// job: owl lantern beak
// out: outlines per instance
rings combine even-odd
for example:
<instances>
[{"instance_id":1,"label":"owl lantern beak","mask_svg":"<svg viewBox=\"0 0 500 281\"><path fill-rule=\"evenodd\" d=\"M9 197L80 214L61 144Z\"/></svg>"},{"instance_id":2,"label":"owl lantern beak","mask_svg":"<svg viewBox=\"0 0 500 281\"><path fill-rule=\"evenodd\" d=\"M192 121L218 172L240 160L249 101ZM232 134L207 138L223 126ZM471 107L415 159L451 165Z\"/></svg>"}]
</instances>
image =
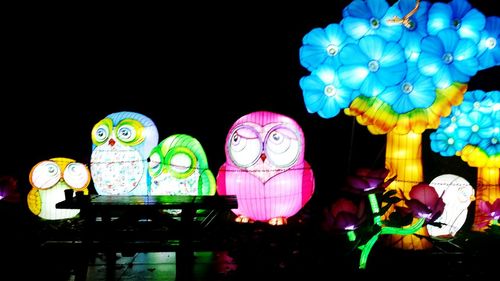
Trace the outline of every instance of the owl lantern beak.
<instances>
[{"instance_id":1,"label":"owl lantern beak","mask_svg":"<svg viewBox=\"0 0 500 281\"><path fill-rule=\"evenodd\" d=\"M108 143L109 145L114 146L114 144L117 142L115 140L111 138Z\"/></svg>"},{"instance_id":2,"label":"owl lantern beak","mask_svg":"<svg viewBox=\"0 0 500 281\"><path fill-rule=\"evenodd\" d=\"M260 159L263 161L261 162L265 162L265 161L267 157L265 153L262 153L260 157Z\"/></svg>"}]
</instances>

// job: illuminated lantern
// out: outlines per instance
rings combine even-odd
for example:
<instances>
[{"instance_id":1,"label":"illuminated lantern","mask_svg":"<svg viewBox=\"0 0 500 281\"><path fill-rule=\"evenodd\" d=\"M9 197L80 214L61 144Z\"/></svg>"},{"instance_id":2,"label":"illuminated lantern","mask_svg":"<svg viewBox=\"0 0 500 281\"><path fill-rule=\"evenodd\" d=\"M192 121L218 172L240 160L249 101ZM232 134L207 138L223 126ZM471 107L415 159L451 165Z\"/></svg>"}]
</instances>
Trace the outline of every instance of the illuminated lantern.
<instances>
[{"instance_id":1,"label":"illuminated lantern","mask_svg":"<svg viewBox=\"0 0 500 281\"><path fill-rule=\"evenodd\" d=\"M464 224L467 218L468 210L471 201L475 199L474 194L474 190L467 180L459 176L451 174L444 174L433 179L429 185L433 187L436 191L438 196L442 198L445 204L443 213L435 221L437 225L429 224L427 228L430 236L442 238L450 238L454 237Z\"/></svg>"},{"instance_id":2,"label":"illuminated lantern","mask_svg":"<svg viewBox=\"0 0 500 281\"><path fill-rule=\"evenodd\" d=\"M10 176L0 176L0 200L14 201L18 201L19 199L19 194L17 190L17 181L14 177Z\"/></svg>"},{"instance_id":3,"label":"illuminated lantern","mask_svg":"<svg viewBox=\"0 0 500 281\"><path fill-rule=\"evenodd\" d=\"M500 225L500 198L498 198L492 203L485 201L480 201L477 208L479 212L475 219L475 226L479 229L483 229L488 228L492 225Z\"/></svg>"},{"instance_id":4,"label":"illuminated lantern","mask_svg":"<svg viewBox=\"0 0 500 281\"><path fill-rule=\"evenodd\" d=\"M354 231L364 223L366 219L365 201L360 199L359 203L347 198L341 197L323 209L323 218L321 224L322 230L330 234L341 233L345 232L347 234L349 241L356 241L356 235Z\"/></svg>"},{"instance_id":5,"label":"illuminated lantern","mask_svg":"<svg viewBox=\"0 0 500 281\"><path fill-rule=\"evenodd\" d=\"M324 209L324 219L322 222L322 227L326 232L345 231L354 230L358 228L366 219L365 204L363 200L358 203L354 202L349 199L341 197L334 202L328 207Z\"/></svg>"},{"instance_id":6,"label":"illuminated lantern","mask_svg":"<svg viewBox=\"0 0 500 281\"><path fill-rule=\"evenodd\" d=\"M383 189L386 184L392 182L394 177L384 179L379 177L385 174L389 177L388 173L382 170L370 172L368 169L366 174L362 171L356 176L348 180L350 187L368 192L370 204L374 216L374 223L381 227L371 228L372 235L370 239L362 241L358 247L361 251L359 266L360 270L366 268L367 260L370 252L374 245L381 235L397 235L405 237L412 235L419 231L425 223L432 223L443 213L445 204L434 188L429 185L424 183L420 183L412 187L409 193L409 198L404 197L405 204L409 207L403 207L399 208L398 212L403 214L403 218L410 214L413 218L412 223L399 227L385 224L385 221L381 221L379 217L379 212L378 201L376 197L371 195L378 190ZM348 233L349 241L354 241L355 236Z\"/></svg>"},{"instance_id":7,"label":"illuminated lantern","mask_svg":"<svg viewBox=\"0 0 500 281\"><path fill-rule=\"evenodd\" d=\"M273 225L287 224L287 218L297 213L309 200L313 194L315 183L313 172L310 166L304 159L304 151L305 145L303 132L300 126L292 119L281 114L265 111L257 111L241 117L231 127L226 139L225 149L226 161L220 168L217 177L217 192L221 195L237 195L238 208L232 210L237 216L236 221L240 222L263 221Z\"/></svg>"},{"instance_id":8,"label":"illuminated lantern","mask_svg":"<svg viewBox=\"0 0 500 281\"><path fill-rule=\"evenodd\" d=\"M216 186L215 177L209 169L206 154L198 140L188 135L182 134L175 134L163 140L159 145L152 149L149 158L149 173L152 179L150 195L214 195L216 191Z\"/></svg>"},{"instance_id":9,"label":"illuminated lantern","mask_svg":"<svg viewBox=\"0 0 500 281\"><path fill-rule=\"evenodd\" d=\"M464 97L464 101L458 106L453 108L452 113L448 116L443 118L438 129L430 134L431 144L431 149L443 156L461 156L461 159L467 162L469 166L478 167L476 194L475 216L474 219L473 230L482 231L486 228L483 221L480 205L484 202L491 204L500 197L500 91L485 92L481 90L477 90L467 92Z\"/></svg>"},{"instance_id":10,"label":"illuminated lantern","mask_svg":"<svg viewBox=\"0 0 500 281\"><path fill-rule=\"evenodd\" d=\"M80 209L59 209L55 208L55 204L66 199L64 190L71 189L75 191L81 191L85 194L88 194L88 186L91 179L89 170L86 165L79 163L74 160L67 158L54 158L37 163L31 170L28 178L32 187L27 196L28 206L31 212L43 219L51 220L66 219L74 217L79 213Z\"/></svg>"},{"instance_id":11,"label":"illuminated lantern","mask_svg":"<svg viewBox=\"0 0 500 281\"><path fill-rule=\"evenodd\" d=\"M158 132L155 124L151 119L139 113L123 111L123 112L112 113L94 125L92 132L92 151L90 168L95 189L98 194L103 195L147 195L150 183L150 178L147 169L148 168L147 159L151 150L158 144Z\"/></svg>"},{"instance_id":12,"label":"illuminated lantern","mask_svg":"<svg viewBox=\"0 0 500 281\"><path fill-rule=\"evenodd\" d=\"M407 196L414 185L423 182L423 168L421 160L421 149L422 133L427 129L437 129L441 117L450 114L452 106L460 104L470 79L477 71L495 65L491 61L497 52L493 36L498 34L496 19L487 24L486 17L465 0L453 0L449 3L430 3L418 0L398 0L391 6L385 0L353 1L343 10L342 32L330 26L323 31L317 28L305 35L299 56L301 64L311 72L309 76L301 77L300 84L308 113L315 113L324 118L333 118L343 109L345 114L354 117L374 135L387 134L385 166L398 178L387 188L403 192L399 197ZM433 247L426 237L428 233L425 226L414 235L386 235L386 242L396 248L420 250ZM404 207L406 202L400 201L396 206ZM480 54L485 62L479 65ZM391 207L387 214L395 210ZM324 54L330 54L333 59Z\"/></svg>"}]
</instances>

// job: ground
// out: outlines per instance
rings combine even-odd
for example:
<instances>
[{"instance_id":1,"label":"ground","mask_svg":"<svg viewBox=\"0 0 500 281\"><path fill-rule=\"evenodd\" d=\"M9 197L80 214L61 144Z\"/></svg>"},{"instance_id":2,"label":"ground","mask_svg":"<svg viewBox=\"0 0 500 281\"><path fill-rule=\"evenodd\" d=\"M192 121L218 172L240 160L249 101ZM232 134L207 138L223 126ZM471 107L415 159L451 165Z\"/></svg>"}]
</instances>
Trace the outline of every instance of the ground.
<instances>
[{"instance_id":1,"label":"ground","mask_svg":"<svg viewBox=\"0 0 500 281\"><path fill-rule=\"evenodd\" d=\"M234 216L231 212L220 216L207 230L205 238L214 254L211 269L204 280L252 280L261 279L265 276L282 280L287 278L313 280L323 280L324 276L339 277L399 277L446 278L452 278L458 280L478 280L491 276L497 271L498 261L496 253L500 248L500 235L489 232L473 232L463 228L455 238L447 240L433 240L433 249L414 251L388 248L381 240L376 243L370 254L366 269L362 270L358 268L359 256L360 252L353 243L349 242L344 233L326 234L320 226L321 216L308 205L301 212L290 218L286 226L271 226L262 222L247 224L234 223ZM45 250L40 246L47 240L76 235L81 228L82 221L78 218L59 221L44 221L23 210L20 205L2 204L2 230L4 239L2 271L21 277L49 277L53 280L68 280L73 268L77 253L65 248Z\"/></svg>"}]
</instances>

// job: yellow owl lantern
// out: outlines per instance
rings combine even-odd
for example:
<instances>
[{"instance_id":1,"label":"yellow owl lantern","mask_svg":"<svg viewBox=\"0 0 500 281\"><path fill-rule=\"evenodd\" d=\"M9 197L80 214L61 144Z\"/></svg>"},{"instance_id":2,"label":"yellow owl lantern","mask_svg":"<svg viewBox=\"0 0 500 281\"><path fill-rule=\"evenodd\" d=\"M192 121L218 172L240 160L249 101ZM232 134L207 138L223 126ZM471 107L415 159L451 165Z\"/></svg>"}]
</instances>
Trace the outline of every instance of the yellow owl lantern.
<instances>
[{"instance_id":1,"label":"yellow owl lantern","mask_svg":"<svg viewBox=\"0 0 500 281\"><path fill-rule=\"evenodd\" d=\"M28 206L31 212L43 219L51 220L66 219L74 217L79 213L78 209L73 210L69 209L56 209L55 204L65 199L64 190L71 189L84 192L84 194L88 194L88 186L91 179L90 172L87 166L74 160L67 158L54 158L39 162L30 170L29 178L32 188L28 194L27 198Z\"/></svg>"}]
</instances>

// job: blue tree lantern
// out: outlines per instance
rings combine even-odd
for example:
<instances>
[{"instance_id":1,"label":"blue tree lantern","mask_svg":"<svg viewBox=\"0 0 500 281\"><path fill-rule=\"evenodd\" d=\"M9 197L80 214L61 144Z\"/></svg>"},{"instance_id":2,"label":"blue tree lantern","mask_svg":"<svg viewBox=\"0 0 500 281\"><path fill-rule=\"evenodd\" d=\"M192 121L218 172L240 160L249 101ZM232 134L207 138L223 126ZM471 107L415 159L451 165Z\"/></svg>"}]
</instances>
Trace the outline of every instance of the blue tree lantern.
<instances>
[{"instance_id":1,"label":"blue tree lantern","mask_svg":"<svg viewBox=\"0 0 500 281\"><path fill-rule=\"evenodd\" d=\"M467 92L461 105L453 108L452 114L444 118L437 130L430 134L431 145L431 149L444 157L459 156L471 166L478 168L476 193L476 200L473 230L479 231L483 231L487 228L487 224L484 224L483 214L481 206L484 204L492 204L496 199L500 198L500 91L485 92L481 90L477 90Z\"/></svg>"},{"instance_id":2,"label":"blue tree lantern","mask_svg":"<svg viewBox=\"0 0 500 281\"><path fill-rule=\"evenodd\" d=\"M412 187L423 181L423 169L421 161L421 134L427 129L435 129L439 126L440 118L449 115L454 107L462 102L468 83L478 71L498 65L498 48L497 44L499 29L498 17L487 18L465 0L453 0L448 3L433 3L417 0L400 0L391 6L384 0L355 0L343 9L343 18L338 24L332 23L324 29L316 28L304 36L303 43L299 53L301 63L311 74L301 78L300 83L307 111L312 114L316 113L323 118L333 118L343 110L346 115L353 116L373 134L387 134L386 167L398 177L387 189L402 190L401 198L408 197ZM433 246L427 239L414 236L410 239L390 235L389 243L395 247L405 249L425 249ZM422 236L428 236L426 228L416 233ZM404 207L404 201L400 201L399 207Z\"/></svg>"}]
</instances>

